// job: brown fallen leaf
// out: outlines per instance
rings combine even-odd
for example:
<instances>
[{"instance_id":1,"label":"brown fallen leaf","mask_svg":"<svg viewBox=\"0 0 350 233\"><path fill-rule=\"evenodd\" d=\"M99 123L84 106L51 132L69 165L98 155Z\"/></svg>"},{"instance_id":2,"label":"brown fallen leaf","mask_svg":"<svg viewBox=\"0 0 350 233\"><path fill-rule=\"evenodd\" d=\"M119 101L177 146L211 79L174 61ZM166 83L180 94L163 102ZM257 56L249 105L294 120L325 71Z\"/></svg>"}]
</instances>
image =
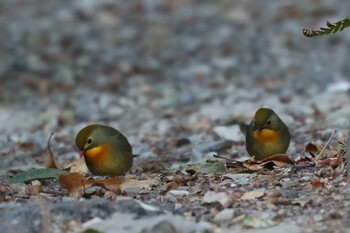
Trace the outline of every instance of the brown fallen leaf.
<instances>
[{"instance_id":1,"label":"brown fallen leaf","mask_svg":"<svg viewBox=\"0 0 350 233\"><path fill-rule=\"evenodd\" d=\"M309 152L315 159L316 157L318 161L323 159L330 158L331 158L337 155L338 152L335 150L330 149L326 148L325 147L317 144L312 143L308 143L308 144L305 148L305 152Z\"/></svg>"},{"instance_id":2,"label":"brown fallen leaf","mask_svg":"<svg viewBox=\"0 0 350 233\"><path fill-rule=\"evenodd\" d=\"M236 173L247 172L252 172L260 170L264 168L273 169L273 167L285 167L291 165L295 164L294 163L289 157L287 154L277 154L260 161L257 161L253 159L251 159L244 161L237 161L232 159L217 155L214 155L214 157L224 159L226 160L226 167L230 170L228 171Z\"/></svg>"},{"instance_id":3,"label":"brown fallen leaf","mask_svg":"<svg viewBox=\"0 0 350 233\"><path fill-rule=\"evenodd\" d=\"M325 167L327 166L336 167L344 165L345 161L345 154L346 152L343 145L340 144L336 145L332 148L328 148L313 143L309 143L305 148L305 152L308 152L311 156L311 158L318 168L319 167Z\"/></svg>"},{"instance_id":4,"label":"brown fallen leaf","mask_svg":"<svg viewBox=\"0 0 350 233\"><path fill-rule=\"evenodd\" d=\"M85 160L84 158L80 158L76 160L75 160L68 164L63 167L65 168L63 169L68 170L73 173L78 172L82 173L87 174L89 171L86 165Z\"/></svg>"},{"instance_id":5,"label":"brown fallen leaf","mask_svg":"<svg viewBox=\"0 0 350 233\"><path fill-rule=\"evenodd\" d=\"M294 160L294 164L297 166L301 167L306 166L314 166L315 164L315 163L312 156L309 154L304 154L306 153L302 154L301 154L297 156Z\"/></svg>"},{"instance_id":6,"label":"brown fallen leaf","mask_svg":"<svg viewBox=\"0 0 350 233\"><path fill-rule=\"evenodd\" d=\"M54 135L53 131L50 135L49 139L48 140L47 145L49 153L49 156L47 162L47 166L48 168L52 168L61 169L62 171L63 167L62 164L58 163L55 159L54 155L51 149L51 143L50 145L53 134Z\"/></svg>"},{"instance_id":7,"label":"brown fallen leaf","mask_svg":"<svg viewBox=\"0 0 350 233\"><path fill-rule=\"evenodd\" d=\"M319 167L328 166L332 166L332 167L341 165L342 164L345 162L344 159L344 155L334 158L330 158L318 161L317 166Z\"/></svg>"},{"instance_id":8,"label":"brown fallen leaf","mask_svg":"<svg viewBox=\"0 0 350 233\"><path fill-rule=\"evenodd\" d=\"M59 182L61 187L67 189L70 194L73 195L84 192L82 191L93 186L97 186L102 187L110 191L119 191L119 190L123 191L128 188L133 187L146 188L150 186L152 181L151 179L145 180L137 180L128 178L120 177L115 177L104 179L97 179L99 180L91 179L86 179L84 175L80 173L68 173L70 174L59 176Z\"/></svg>"},{"instance_id":9,"label":"brown fallen leaf","mask_svg":"<svg viewBox=\"0 0 350 233\"><path fill-rule=\"evenodd\" d=\"M73 173L78 172L84 173L86 174L88 173L88 169L85 162L84 158L80 158L72 162L65 165L63 164L58 163L55 159L55 157L51 149L51 145L50 145L52 137L54 133L51 133L50 137L49 137L47 145L49 153L49 156L47 162L47 167L50 168L54 168L62 170L68 170Z\"/></svg>"},{"instance_id":10,"label":"brown fallen leaf","mask_svg":"<svg viewBox=\"0 0 350 233\"><path fill-rule=\"evenodd\" d=\"M144 189L148 188L152 184L152 180L151 179L141 180L132 179L128 178L124 178L124 179L120 186L121 191L123 191L128 188L135 187L143 188Z\"/></svg>"},{"instance_id":11,"label":"brown fallen leaf","mask_svg":"<svg viewBox=\"0 0 350 233\"><path fill-rule=\"evenodd\" d=\"M330 182L328 178L316 178L312 180L310 181L312 182L310 182L313 187L318 188L322 188L329 184Z\"/></svg>"},{"instance_id":12,"label":"brown fallen leaf","mask_svg":"<svg viewBox=\"0 0 350 233\"><path fill-rule=\"evenodd\" d=\"M88 184L87 183L84 175L80 173L69 173L65 175L61 175L59 178L59 182L62 188L67 189L69 193L76 193L80 190L92 186Z\"/></svg>"},{"instance_id":13,"label":"brown fallen leaf","mask_svg":"<svg viewBox=\"0 0 350 233\"><path fill-rule=\"evenodd\" d=\"M271 169L276 166L277 167L285 167L294 164L292 160L290 160L289 156L286 154L278 154L269 157L265 159L260 161L250 160L243 162L243 166L251 171L255 171L265 168Z\"/></svg>"}]
</instances>

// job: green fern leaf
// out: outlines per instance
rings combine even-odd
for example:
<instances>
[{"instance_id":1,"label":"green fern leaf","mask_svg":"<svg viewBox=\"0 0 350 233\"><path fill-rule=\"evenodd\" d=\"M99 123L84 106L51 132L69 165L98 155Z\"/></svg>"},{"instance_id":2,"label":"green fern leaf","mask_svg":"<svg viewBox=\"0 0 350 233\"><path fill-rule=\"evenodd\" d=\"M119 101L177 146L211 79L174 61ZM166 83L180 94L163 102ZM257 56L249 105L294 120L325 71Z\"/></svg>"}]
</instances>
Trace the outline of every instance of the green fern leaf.
<instances>
[{"instance_id":1,"label":"green fern leaf","mask_svg":"<svg viewBox=\"0 0 350 233\"><path fill-rule=\"evenodd\" d=\"M303 29L303 34L307 37L311 37L327 35L336 33L340 31L343 31L345 28L350 27L350 17L349 17L337 22L333 24L329 22L327 22L327 27L322 27L318 30L315 30Z\"/></svg>"}]
</instances>

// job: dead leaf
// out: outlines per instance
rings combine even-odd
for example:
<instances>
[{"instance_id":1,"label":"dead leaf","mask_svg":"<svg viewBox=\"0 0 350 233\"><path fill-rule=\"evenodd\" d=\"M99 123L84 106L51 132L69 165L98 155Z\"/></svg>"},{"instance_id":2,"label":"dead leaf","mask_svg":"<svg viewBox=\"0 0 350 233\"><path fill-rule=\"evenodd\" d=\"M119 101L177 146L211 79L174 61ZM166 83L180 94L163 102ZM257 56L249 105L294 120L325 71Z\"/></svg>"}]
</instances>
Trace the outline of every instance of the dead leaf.
<instances>
[{"instance_id":1,"label":"dead leaf","mask_svg":"<svg viewBox=\"0 0 350 233\"><path fill-rule=\"evenodd\" d=\"M336 145L332 148L331 149L325 148L324 147L313 143L309 143L305 148L305 152L308 152L312 157L313 155L313 160L318 160L313 162L315 162L317 167L324 167L328 166L335 167L342 165L345 163L345 158L344 160L345 154L345 150L343 145Z\"/></svg>"},{"instance_id":2,"label":"dead leaf","mask_svg":"<svg viewBox=\"0 0 350 233\"><path fill-rule=\"evenodd\" d=\"M226 165L228 169L229 167L229 171L237 173L242 172L252 172L260 170L264 168L271 169L273 169L273 167L286 167L295 163L289 158L290 157L286 154L277 154L260 161L257 161L253 159L250 159L242 162L238 161L235 161L231 159L227 160ZM219 158L223 158L225 157L221 157Z\"/></svg>"},{"instance_id":3,"label":"dead leaf","mask_svg":"<svg viewBox=\"0 0 350 233\"><path fill-rule=\"evenodd\" d=\"M47 167L50 168L62 169L60 170L64 169L63 168L62 164L58 163L55 159L54 154L52 152L51 147L51 143L50 145L52 137L55 134L53 133L52 132L48 140L47 145L49 153L49 156L47 162Z\"/></svg>"},{"instance_id":4,"label":"dead leaf","mask_svg":"<svg viewBox=\"0 0 350 233\"><path fill-rule=\"evenodd\" d=\"M313 158L310 154L304 154L306 153L299 155L295 158L294 163L297 166L308 166L315 165Z\"/></svg>"},{"instance_id":5,"label":"dead leaf","mask_svg":"<svg viewBox=\"0 0 350 233\"><path fill-rule=\"evenodd\" d=\"M234 173L238 173L251 172L251 170L247 169L243 164L243 162L237 161L231 161L226 163L226 167L227 167L229 172Z\"/></svg>"},{"instance_id":6,"label":"dead leaf","mask_svg":"<svg viewBox=\"0 0 350 233\"><path fill-rule=\"evenodd\" d=\"M329 184L330 182L328 178L316 178L314 179L310 182L312 186L318 188L322 188Z\"/></svg>"},{"instance_id":7,"label":"dead leaf","mask_svg":"<svg viewBox=\"0 0 350 233\"><path fill-rule=\"evenodd\" d=\"M210 163L199 163L186 166L185 169L187 171L193 171L196 173L210 174L223 173L227 172L226 163L221 161L216 161L218 162Z\"/></svg>"},{"instance_id":8,"label":"dead leaf","mask_svg":"<svg viewBox=\"0 0 350 233\"><path fill-rule=\"evenodd\" d=\"M268 162L272 162L276 164L276 165L281 167L289 164L293 164L293 162L289 157L287 154L277 154L275 155L269 156L269 157L261 161L263 163Z\"/></svg>"},{"instance_id":9,"label":"dead leaf","mask_svg":"<svg viewBox=\"0 0 350 233\"><path fill-rule=\"evenodd\" d=\"M320 145L312 143L308 143L308 144L305 149L305 152L309 152L314 158L318 158L318 161L329 158L331 158L335 157L338 153L338 151L336 150L330 149ZM323 152L322 153L322 154L319 153Z\"/></svg>"},{"instance_id":10,"label":"dead leaf","mask_svg":"<svg viewBox=\"0 0 350 233\"><path fill-rule=\"evenodd\" d=\"M78 172L84 173L86 174L88 173L88 169L85 162L84 158L80 158L70 163L65 165L58 163L55 159L55 157L51 149L50 142L51 144L51 139L54 133L51 133L47 145L49 153L49 156L47 162L47 167L50 168L56 168L62 170L68 170L73 173Z\"/></svg>"},{"instance_id":11,"label":"dead leaf","mask_svg":"<svg viewBox=\"0 0 350 233\"><path fill-rule=\"evenodd\" d=\"M279 167L285 167L290 165L293 164L293 160L292 162L287 154L278 154L269 157L265 159L260 161L250 160L243 162L243 166L252 171L256 171L262 169L262 168L266 168L271 169L276 166Z\"/></svg>"},{"instance_id":12,"label":"dead leaf","mask_svg":"<svg viewBox=\"0 0 350 233\"><path fill-rule=\"evenodd\" d=\"M67 189L69 193L74 194L80 193L85 190L93 186L97 186L102 187L110 191L119 191L119 190L123 191L128 188L133 187L146 188L150 186L152 181L151 179L145 180L138 180L121 177L116 177L105 179L101 179L97 180L93 179L86 179L84 175L80 173L70 173L59 177L59 182L62 188Z\"/></svg>"},{"instance_id":13,"label":"dead leaf","mask_svg":"<svg viewBox=\"0 0 350 233\"><path fill-rule=\"evenodd\" d=\"M151 183L152 185L152 180L150 179L142 180L138 180L134 179L124 178L124 179L120 186L121 191L123 191L128 188L135 187L139 187L144 189L150 187Z\"/></svg>"},{"instance_id":14,"label":"dead leaf","mask_svg":"<svg viewBox=\"0 0 350 233\"><path fill-rule=\"evenodd\" d=\"M82 173L87 174L89 171L86 165L85 160L84 158L80 158L70 163L65 166L64 165L64 169L68 169L69 171L73 173L78 172Z\"/></svg>"},{"instance_id":15,"label":"dead leaf","mask_svg":"<svg viewBox=\"0 0 350 233\"><path fill-rule=\"evenodd\" d=\"M342 164L343 162L344 164L344 156L339 156L335 158L332 158L325 159L318 161L317 166L317 167L330 166L338 166Z\"/></svg>"},{"instance_id":16,"label":"dead leaf","mask_svg":"<svg viewBox=\"0 0 350 233\"><path fill-rule=\"evenodd\" d=\"M59 177L59 182L62 188L67 189L69 193L77 193L79 190L90 187L92 185L87 183L84 175L80 173L68 173L70 174L63 175Z\"/></svg>"},{"instance_id":17,"label":"dead leaf","mask_svg":"<svg viewBox=\"0 0 350 233\"><path fill-rule=\"evenodd\" d=\"M264 192L258 191L251 191L246 193L239 199L244 200L250 200L262 197L263 195L264 197Z\"/></svg>"}]
</instances>

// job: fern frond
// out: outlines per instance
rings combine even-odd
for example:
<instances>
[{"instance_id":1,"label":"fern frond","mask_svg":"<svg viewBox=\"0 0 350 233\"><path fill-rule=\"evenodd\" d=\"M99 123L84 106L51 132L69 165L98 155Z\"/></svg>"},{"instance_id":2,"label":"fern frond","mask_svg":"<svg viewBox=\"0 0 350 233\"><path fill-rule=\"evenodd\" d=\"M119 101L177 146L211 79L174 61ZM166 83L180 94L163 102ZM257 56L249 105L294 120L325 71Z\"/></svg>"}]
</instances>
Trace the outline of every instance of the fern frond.
<instances>
[{"instance_id":1,"label":"fern frond","mask_svg":"<svg viewBox=\"0 0 350 233\"><path fill-rule=\"evenodd\" d=\"M343 31L345 28L350 27L350 17L349 17L337 22L333 24L327 21L327 27L322 27L318 30L315 30L303 29L303 34L307 37L311 37L327 35L336 33L339 31Z\"/></svg>"}]
</instances>

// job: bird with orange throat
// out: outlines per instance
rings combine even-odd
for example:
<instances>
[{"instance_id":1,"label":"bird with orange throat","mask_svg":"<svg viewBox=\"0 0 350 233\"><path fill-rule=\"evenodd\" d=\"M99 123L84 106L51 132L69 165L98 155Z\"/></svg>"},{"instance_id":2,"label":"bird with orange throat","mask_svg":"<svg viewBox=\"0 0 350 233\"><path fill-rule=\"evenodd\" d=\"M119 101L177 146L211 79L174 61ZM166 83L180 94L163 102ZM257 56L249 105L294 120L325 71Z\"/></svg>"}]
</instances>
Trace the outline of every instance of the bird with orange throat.
<instances>
[{"instance_id":1,"label":"bird with orange throat","mask_svg":"<svg viewBox=\"0 0 350 233\"><path fill-rule=\"evenodd\" d=\"M246 146L247 152L257 160L262 160L270 156L277 154L281 154L286 152L289 146L291 138L288 128L285 124L273 110L268 108L259 108L256 113L254 117L246 131Z\"/></svg>"},{"instance_id":2,"label":"bird with orange throat","mask_svg":"<svg viewBox=\"0 0 350 233\"><path fill-rule=\"evenodd\" d=\"M117 130L111 127L102 125L94 124L95 125L90 125L80 130L75 139L76 146L79 148L81 157L84 157L87 166L89 170L93 175L108 176L119 176L124 175L131 169L133 162L132 148L126 137Z\"/></svg>"}]
</instances>

